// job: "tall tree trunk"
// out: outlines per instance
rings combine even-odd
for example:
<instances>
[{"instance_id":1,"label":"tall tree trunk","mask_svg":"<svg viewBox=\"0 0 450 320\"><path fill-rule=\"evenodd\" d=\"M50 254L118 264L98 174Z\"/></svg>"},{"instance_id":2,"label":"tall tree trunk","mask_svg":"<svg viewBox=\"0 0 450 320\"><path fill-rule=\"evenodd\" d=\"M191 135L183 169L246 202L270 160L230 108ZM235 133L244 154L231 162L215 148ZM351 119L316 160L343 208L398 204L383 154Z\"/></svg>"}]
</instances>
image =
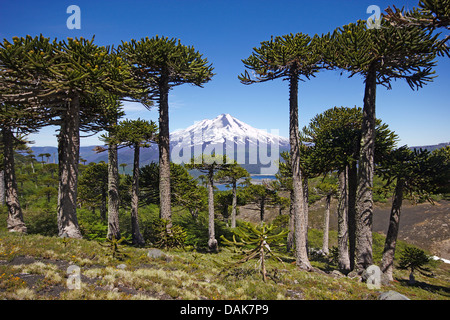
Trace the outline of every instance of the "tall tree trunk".
<instances>
[{"instance_id":1,"label":"tall tree trunk","mask_svg":"<svg viewBox=\"0 0 450 320\"><path fill-rule=\"evenodd\" d=\"M358 171L357 211L356 224L356 269L361 272L373 263L372 248L372 227L373 205L373 198L372 191L373 185L374 163L375 124L376 81L376 70L374 65L371 65L366 76L362 126L361 135L360 153Z\"/></svg>"},{"instance_id":2,"label":"tall tree trunk","mask_svg":"<svg viewBox=\"0 0 450 320\"><path fill-rule=\"evenodd\" d=\"M102 222L106 221L107 207L107 191L105 186L102 186L101 195L101 202L100 213L100 217Z\"/></svg>"},{"instance_id":3,"label":"tall tree trunk","mask_svg":"<svg viewBox=\"0 0 450 320\"><path fill-rule=\"evenodd\" d=\"M289 107L290 111L290 151L292 175L293 199L293 208L295 228L295 247L296 265L301 269L311 270L311 266L308 257L306 246L306 238L305 236L307 228L305 224L304 198L301 173L300 168L300 146L299 135L298 112L298 76L294 66L291 70L290 83Z\"/></svg>"},{"instance_id":4,"label":"tall tree trunk","mask_svg":"<svg viewBox=\"0 0 450 320\"><path fill-rule=\"evenodd\" d=\"M143 236L140 232L138 214L138 206L139 196L138 198L139 190L139 171L140 153L140 149L139 145L135 144L134 147L134 154L133 177L132 187L131 204L131 217L132 239L132 243L135 245L144 245L145 243Z\"/></svg>"},{"instance_id":5,"label":"tall tree trunk","mask_svg":"<svg viewBox=\"0 0 450 320\"><path fill-rule=\"evenodd\" d=\"M80 143L79 129L80 119L80 101L78 96L74 96L71 101L67 103L63 116L61 118L61 126L58 138L59 187L58 194L57 219L59 236L65 235L71 238L82 238L78 223L76 210L77 206L77 194L78 172L79 153Z\"/></svg>"},{"instance_id":6,"label":"tall tree trunk","mask_svg":"<svg viewBox=\"0 0 450 320\"><path fill-rule=\"evenodd\" d=\"M0 170L0 206L6 205L5 204L5 189L4 170Z\"/></svg>"},{"instance_id":7,"label":"tall tree trunk","mask_svg":"<svg viewBox=\"0 0 450 320\"><path fill-rule=\"evenodd\" d=\"M308 229L309 221L308 223L309 213L309 193L308 180L309 180L307 175L303 175L303 187L304 213L304 225L306 226L304 232L305 230L305 243L306 251L309 255L308 244Z\"/></svg>"},{"instance_id":8,"label":"tall tree trunk","mask_svg":"<svg viewBox=\"0 0 450 320\"><path fill-rule=\"evenodd\" d=\"M348 172L348 226L349 248L350 270L353 270L355 266L355 258L356 236L356 206L357 184L357 168L356 161L355 161L349 165Z\"/></svg>"},{"instance_id":9,"label":"tall tree trunk","mask_svg":"<svg viewBox=\"0 0 450 320\"><path fill-rule=\"evenodd\" d=\"M394 259L396 244L399 228L401 209L403 198L403 191L404 183L403 179L399 178L396 186L391 210L389 226L386 238L385 243L381 265L381 271L387 275L389 280L393 281L393 273Z\"/></svg>"},{"instance_id":10,"label":"tall tree trunk","mask_svg":"<svg viewBox=\"0 0 450 320\"><path fill-rule=\"evenodd\" d=\"M350 263L348 251L348 225L347 216L348 204L347 181L347 167L339 172L339 193L338 216L338 269L345 273L350 270Z\"/></svg>"},{"instance_id":11,"label":"tall tree trunk","mask_svg":"<svg viewBox=\"0 0 450 320\"><path fill-rule=\"evenodd\" d=\"M169 127L169 107L168 102L169 86L166 78L168 77L164 74L161 80L159 103L159 165L160 169L159 173L160 205L160 218L169 221L167 228L171 228L172 224L171 211L171 199L170 176L170 150Z\"/></svg>"},{"instance_id":12,"label":"tall tree trunk","mask_svg":"<svg viewBox=\"0 0 450 320\"><path fill-rule=\"evenodd\" d=\"M237 185L236 181L233 181L232 186L232 204L231 223L231 228L235 228L236 226L237 205Z\"/></svg>"},{"instance_id":13,"label":"tall tree trunk","mask_svg":"<svg viewBox=\"0 0 450 320\"><path fill-rule=\"evenodd\" d=\"M323 243L322 250L325 255L329 255L329 245L328 247L329 239L329 226L330 210L331 194L327 194L326 199L326 208L324 216L324 222L323 239Z\"/></svg>"},{"instance_id":14,"label":"tall tree trunk","mask_svg":"<svg viewBox=\"0 0 450 320\"><path fill-rule=\"evenodd\" d=\"M211 169L208 174L208 204L209 220L208 231L209 235L208 246L209 251L213 252L217 252L218 250L218 243L215 237L214 213L214 189L213 191L214 185L214 173Z\"/></svg>"},{"instance_id":15,"label":"tall tree trunk","mask_svg":"<svg viewBox=\"0 0 450 320\"><path fill-rule=\"evenodd\" d=\"M115 238L116 240L121 238L119 223L119 183L118 162L118 158L117 145L113 143L110 143L108 149L108 235L107 235L109 239Z\"/></svg>"},{"instance_id":16,"label":"tall tree trunk","mask_svg":"<svg viewBox=\"0 0 450 320\"><path fill-rule=\"evenodd\" d=\"M13 143L14 138L11 129L5 126L3 130L4 158L4 184L6 188L5 199L8 210L7 227L10 232L17 232L26 233L27 229L24 222L18 195L17 182L15 172L14 150Z\"/></svg>"},{"instance_id":17,"label":"tall tree trunk","mask_svg":"<svg viewBox=\"0 0 450 320\"><path fill-rule=\"evenodd\" d=\"M287 236L287 252L289 252L294 248L295 238L295 220L293 206L294 201L293 198L293 192L291 189L290 194L289 214L289 232Z\"/></svg>"},{"instance_id":18,"label":"tall tree trunk","mask_svg":"<svg viewBox=\"0 0 450 320\"><path fill-rule=\"evenodd\" d=\"M263 196L260 201L260 219L261 225L264 221L265 211L265 199Z\"/></svg>"}]
</instances>

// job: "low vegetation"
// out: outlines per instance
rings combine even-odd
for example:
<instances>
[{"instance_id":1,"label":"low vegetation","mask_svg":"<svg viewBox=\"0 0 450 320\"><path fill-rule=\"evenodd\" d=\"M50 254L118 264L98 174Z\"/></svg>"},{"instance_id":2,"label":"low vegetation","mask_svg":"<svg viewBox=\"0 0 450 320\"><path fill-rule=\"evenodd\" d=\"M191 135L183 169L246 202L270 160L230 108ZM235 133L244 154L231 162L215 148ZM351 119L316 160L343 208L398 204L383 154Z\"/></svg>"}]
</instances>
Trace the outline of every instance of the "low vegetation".
<instances>
[{"instance_id":1,"label":"low vegetation","mask_svg":"<svg viewBox=\"0 0 450 320\"><path fill-rule=\"evenodd\" d=\"M336 262L333 258L333 249L328 257L323 256L315 250L311 250L310 259L315 272L300 271L295 265L294 257L280 249L279 253L283 260L267 259L265 264L267 280L263 281L256 258L232 268L223 269L222 265L229 265L238 252L234 246L221 245L220 253L209 253L194 245L197 235L187 232L187 244L184 249L164 249L160 256L148 255L149 247L136 248L122 243L118 244L120 254L114 254L106 241L102 240L72 239L46 235L11 233L2 225L0 229L0 299L206 299L350 299L377 299L381 291L394 290L412 299L424 299L429 300L450 299L450 267L443 263L433 261L429 267L434 277L428 277L418 273L414 285L408 285L409 271L395 269L393 282L388 286L383 286L378 290L370 289L357 277L347 277L337 272ZM80 266L81 289L67 289L68 276L67 269L71 265ZM310 248L321 248L322 232L311 228L308 237ZM378 262L381 258L385 237L374 233L374 257ZM218 231L230 238L231 232L227 227L219 224ZM330 232L330 247L337 244L337 232ZM187 226L188 215L179 215L175 220ZM397 251L401 253L409 246L405 242L399 242ZM196 222L207 231L207 217ZM144 210L144 216L150 220L152 213ZM5 213L1 213L0 221L5 221ZM238 219L238 226L243 224Z\"/></svg>"}]
</instances>

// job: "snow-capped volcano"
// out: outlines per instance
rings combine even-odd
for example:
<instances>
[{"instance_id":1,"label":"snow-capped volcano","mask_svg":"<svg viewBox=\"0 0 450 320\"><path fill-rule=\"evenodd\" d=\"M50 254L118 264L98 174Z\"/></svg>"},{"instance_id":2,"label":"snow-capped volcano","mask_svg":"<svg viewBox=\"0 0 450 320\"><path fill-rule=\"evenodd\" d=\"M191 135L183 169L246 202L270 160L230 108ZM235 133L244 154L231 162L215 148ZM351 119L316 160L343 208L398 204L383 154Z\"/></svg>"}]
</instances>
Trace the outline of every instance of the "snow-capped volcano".
<instances>
[{"instance_id":1,"label":"snow-capped volcano","mask_svg":"<svg viewBox=\"0 0 450 320\"><path fill-rule=\"evenodd\" d=\"M203 144L222 144L227 142L233 142L239 144L243 144L247 143L254 144L258 142L272 143L278 143L283 147L288 146L289 142L287 139L277 135L275 130L271 130L271 134L264 130L257 129L233 117L229 114L222 114L213 119L207 119L200 121L189 127L183 130L174 131L170 136L171 143L174 145L180 143L192 145L199 143L198 138L200 138Z\"/></svg>"},{"instance_id":2,"label":"snow-capped volcano","mask_svg":"<svg viewBox=\"0 0 450 320\"><path fill-rule=\"evenodd\" d=\"M229 160L234 160L252 173L275 174L278 170L279 156L280 152L285 151L289 149L289 140L278 135L278 130L271 130L270 133L265 130L257 129L235 118L228 114L221 114L215 118L202 120L183 130L179 130L172 132L170 136L171 146L171 161L175 163L186 163L190 161L192 157L197 158L203 154L210 155L225 155Z\"/></svg>"}]
</instances>

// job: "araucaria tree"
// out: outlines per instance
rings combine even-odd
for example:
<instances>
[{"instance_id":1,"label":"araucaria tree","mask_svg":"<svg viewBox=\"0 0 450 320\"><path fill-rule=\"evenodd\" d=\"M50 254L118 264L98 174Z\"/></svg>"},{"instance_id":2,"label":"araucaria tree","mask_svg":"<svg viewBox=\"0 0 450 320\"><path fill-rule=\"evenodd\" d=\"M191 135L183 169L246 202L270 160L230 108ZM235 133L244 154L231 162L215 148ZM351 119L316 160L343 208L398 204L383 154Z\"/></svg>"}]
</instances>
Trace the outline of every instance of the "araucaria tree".
<instances>
[{"instance_id":1,"label":"araucaria tree","mask_svg":"<svg viewBox=\"0 0 450 320\"><path fill-rule=\"evenodd\" d=\"M349 72L351 77L357 74L364 76L365 87L362 128L358 172L356 235L356 268L360 271L366 268L373 263L372 254L372 227L373 199L372 194L374 167L375 115L376 87L380 84L390 89L392 81L400 79L406 80L411 89L418 89L432 80L434 71L431 70L435 65L435 59L439 46L437 35L433 36L431 32L417 27L408 27L397 29L382 20L380 28L368 29L364 21L359 21L336 29L333 34L326 55L326 59L330 66L337 67Z\"/></svg>"},{"instance_id":2,"label":"araucaria tree","mask_svg":"<svg viewBox=\"0 0 450 320\"><path fill-rule=\"evenodd\" d=\"M119 49L124 57L130 62L133 67L135 77L145 89L149 90L149 98L158 100L159 114L159 154L160 176L160 218L171 222L170 167L169 113L169 92L173 87L187 83L201 87L213 77L212 66L194 47L182 45L179 40L156 36L152 38L142 38L139 42L133 39L129 42L123 42Z\"/></svg>"},{"instance_id":3,"label":"araucaria tree","mask_svg":"<svg viewBox=\"0 0 450 320\"><path fill-rule=\"evenodd\" d=\"M112 136L111 142L118 144L120 143L134 148L134 153L132 186L131 201L131 216L132 238L132 243L136 245L144 245L145 241L140 231L138 219L139 193L139 179L140 147L149 147L151 142L156 140L157 134L157 125L152 121L149 122L141 119L135 120L125 120L120 122L115 128L111 130ZM114 138L117 141L113 141Z\"/></svg>"},{"instance_id":4,"label":"araucaria tree","mask_svg":"<svg viewBox=\"0 0 450 320\"><path fill-rule=\"evenodd\" d=\"M337 171L338 177L339 193L338 216L338 266L341 271L348 272L354 268L354 254L356 237L355 233L357 178L357 163L359 159L360 150L361 128L363 114L361 108L333 107L315 116L306 127L302 128L302 139L314 145L309 160L311 168L319 174L325 174L332 171ZM379 158L394 148L397 137L382 121L376 118L376 125L375 158Z\"/></svg>"},{"instance_id":5,"label":"araucaria tree","mask_svg":"<svg viewBox=\"0 0 450 320\"><path fill-rule=\"evenodd\" d=\"M59 177L58 204L57 214L59 235L65 234L69 237L82 238L76 215L79 149L80 143L80 130L89 131L93 128L89 126L102 114L102 109L94 97L99 94L108 93L126 95L135 89L129 86L133 81L130 76L128 65L120 58L114 55L111 49L94 45L93 40L67 38L67 41L57 42L41 36L34 38L28 37L20 39L15 38L14 42L19 44L16 52L22 52L26 49L18 66L14 68L8 68L4 75L5 79L13 79L15 84L9 86L10 92L4 95L5 99L16 98L15 102L34 103L39 112L48 109L45 113L47 124L59 125L58 142L58 155ZM14 45L4 42L7 48Z\"/></svg>"},{"instance_id":6,"label":"araucaria tree","mask_svg":"<svg viewBox=\"0 0 450 320\"><path fill-rule=\"evenodd\" d=\"M7 227L10 232L26 232L26 229L19 200L15 170L14 149L18 142L17 135L33 132L46 124L48 119L48 108L39 105L37 100L33 99L35 92L32 87L28 86L29 82L39 74L38 68L34 68L30 61L30 57L35 55L36 48L40 48L44 52L51 47L48 40L38 37L33 38L29 37L23 38L14 37L12 43L5 39L0 45L0 128L2 136L1 142L3 146L2 158L3 162L1 179L4 184L4 199L8 209Z\"/></svg>"},{"instance_id":7,"label":"araucaria tree","mask_svg":"<svg viewBox=\"0 0 450 320\"><path fill-rule=\"evenodd\" d=\"M399 229L400 223L402 205L404 198L409 198L415 200L429 199L430 194L449 191L450 167L450 146L430 152L422 149L411 151L406 145L389 153L377 168L377 173L385 179L387 186L395 183L388 231L386 237L381 266L381 271L386 274L389 280L393 280L394 257Z\"/></svg>"},{"instance_id":8,"label":"araucaria tree","mask_svg":"<svg viewBox=\"0 0 450 320\"><path fill-rule=\"evenodd\" d=\"M410 26L418 26L422 28L426 28L431 30L443 28L450 30L450 0L420 0L418 4L418 8L414 8L410 11L406 11L396 8L394 4L393 9L389 7L384 11L387 12L383 14L384 18L394 25L399 28ZM445 44L450 39L450 35L448 33L444 39L441 44Z\"/></svg>"},{"instance_id":9,"label":"araucaria tree","mask_svg":"<svg viewBox=\"0 0 450 320\"><path fill-rule=\"evenodd\" d=\"M320 52L321 38L316 36L312 38L302 33L274 37L269 41L261 42L261 47L253 49L253 54L243 61L245 67L250 70L252 76L246 71L238 77L243 84L250 84L264 82L280 78L289 81L289 118L290 154L292 173L292 203L295 219L295 233L297 267L311 271L311 265L309 261L306 246L306 233L304 199L300 166L300 145L298 117L298 81L303 77L308 79L320 70L322 59Z\"/></svg>"},{"instance_id":10,"label":"araucaria tree","mask_svg":"<svg viewBox=\"0 0 450 320\"><path fill-rule=\"evenodd\" d=\"M110 95L103 96L103 108L104 110L103 117L99 119L102 122L101 127L108 133L101 135L100 139L107 143L108 161L108 231L107 235L108 239L121 239L121 236L119 222L119 207L120 203L119 194L119 182L120 184L118 168L118 143L113 135L114 135L114 129L120 117L124 115L120 102L116 96ZM106 150L102 147L97 147L97 152L102 152Z\"/></svg>"},{"instance_id":11,"label":"araucaria tree","mask_svg":"<svg viewBox=\"0 0 450 320\"><path fill-rule=\"evenodd\" d=\"M215 237L215 232L214 219L215 215L214 210L214 174L219 170L225 170L231 165L227 163L226 157L221 155L209 155L203 154L197 158L192 158L190 163L186 164L186 168L190 170L195 169L201 172L206 174L207 178L208 198L208 208L209 218L208 231L209 235L208 246L209 251L214 252L218 252L218 243Z\"/></svg>"},{"instance_id":12,"label":"araucaria tree","mask_svg":"<svg viewBox=\"0 0 450 320\"><path fill-rule=\"evenodd\" d=\"M237 194L237 187L238 181L242 179L247 179L251 177L248 171L235 162L235 163L229 165L229 167L224 170L220 170L215 174L215 179L223 183L230 183L232 190L232 202L231 223L231 228L236 228Z\"/></svg>"}]
</instances>

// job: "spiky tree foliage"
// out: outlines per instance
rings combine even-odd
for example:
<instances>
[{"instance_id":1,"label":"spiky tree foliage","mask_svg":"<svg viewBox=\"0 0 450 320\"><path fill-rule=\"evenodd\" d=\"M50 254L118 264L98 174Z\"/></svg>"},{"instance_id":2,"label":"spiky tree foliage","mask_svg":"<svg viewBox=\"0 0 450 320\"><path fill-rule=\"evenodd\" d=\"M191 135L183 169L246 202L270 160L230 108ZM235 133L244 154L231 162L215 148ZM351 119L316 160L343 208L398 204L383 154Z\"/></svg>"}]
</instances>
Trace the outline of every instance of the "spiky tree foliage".
<instances>
[{"instance_id":1,"label":"spiky tree foliage","mask_svg":"<svg viewBox=\"0 0 450 320\"><path fill-rule=\"evenodd\" d=\"M250 175L247 170L246 170L235 162L229 166L226 170L219 170L215 175L215 179L223 183L231 184L232 192L232 201L231 224L231 228L236 228L236 221L237 199L237 186L239 180L244 179L245 184L249 177L250 179Z\"/></svg>"},{"instance_id":2,"label":"spiky tree foliage","mask_svg":"<svg viewBox=\"0 0 450 320\"><path fill-rule=\"evenodd\" d=\"M157 139L157 125L152 121L148 121L139 119L135 120L130 120L126 119L118 123L118 125L111 129L111 142L131 147L134 149L132 186L131 199L131 215L132 237L132 243L136 245L144 245L145 241L140 231L138 217L139 195L139 178L140 152L140 148L145 147L150 147L151 143Z\"/></svg>"},{"instance_id":3,"label":"spiky tree foliage","mask_svg":"<svg viewBox=\"0 0 450 320\"><path fill-rule=\"evenodd\" d=\"M181 206L187 209L195 219L199 211L200 210L206 207L206 191L204 187L199 186L195 178L191 176L185 167L171 162L171 204L175 206ZM141 168L140 173L140 187L141 185L140 201L145 204L151 204L149 203L159 204L159 165L153 162Z\"/></svg>"},{"instance_id":4,"label":"spiky tree foliage","mask_svg":"<svg viewBox=\"0 0 450 320\"><path fill-rule=\"evenodd\" d=\"M263 281L267 281L267 274L265 262L267 258L274 258L281 262L283 262L280 257L273 252L273 247L286 236L287 231L283 230L277 234L274 234L275 225L267 225L264 223L260 226L254 226L250 223L244 222L233 231L235 234L232 240L228 240L222 234L221 238L225 244L243 247L250 247L247 252L244 252L243 257L239 257L238 261L228 266L237 266L259 256L260 271L263 277ZM238 241L236 238L237 235Z\"/></svg>"},{"instance_id":5,"label":"spiky tree foliage","mask_svg":"<svg viewBox=\"0 0 450 320\"><path fill-rule=\"evenodd\" d=\"M79 180L78 191L79 200L80 204L86 204L95 210L96 206L100 208L100 217L102 221L106 221L108 188L108 165L103 162L97 163L91 163L83 172Z\"/></svg>"},{"instance_id":6,"label":"spiky tree foliage","mask_svg":"<svg viewBox=\"0 0 450 320\"><path fill-rule=\"evenodd\" d=\"M450 0L420 0L418 4L418 8L414 8L409 11L405 11L404 8L400 9L393 5L393 8L389 7L385 10L384 18L394 25L399 28L410 26L418 26L432 30L442 28L450 30ZM442 44L446 43L450 37L450 35L448 35L443 39ZM443 45L443 49L448 56L448 51Z\"/></svg>"},{"instance_id":7,"label":"spiky tree foliage","mask_svg":"<svg viewBox=\"0 0 450 320\"><path fill-rule=\"evenodd\" d=\"M448 190L450 174L450 146L441 150L436 150L432 153L422 149L411 151L406 145L393 151L383 159L382 163L377 168L377 173L381 175L386 181L387 187L395 183L395 188L393 198L388 231L385 243L381 265L382 272L386 274L390 280L393 280L394 257L399 228L403 199L407 197L414 200L423 199L429 199L429 195L444 188Z\"/></svg>"},{"instance_id":8,"label":"spiky tree foliage","mask_svg":"<svg viewBox=\"0 0 450 320\"><path fill-rule=\"evenodd\" d=\"M159 149L160 179L160 218L171 221L170 192L170 151L169 128L169 92L173 87L184 84L192 84L201 87L213 77L211 64L192 46L182 45L178 39L157 36L152 38L142 38L139 42L133 39L129 42L123 42L119 49L124 57L131 63L134 69L134 75L143 87L149 91L149 97L158 101L159 113L159 128L160 132Z\"/></svg>"},{"instance_id":9,"label":"spiky tree foliage","mask_svg":"<svg viewBox=\"0 0 450 320\"><path fill-rule=\"evenodd\" d=\"M310 270L311 268L306 249L306 234L307 226L304 224L305 216L302 181L300 169L300 147L298 119L298 81L303 77L307 79L313 76L321 68L321 50L323 46L321 39L317 35L313 38L301 33L273 37L268 41L261 42L260 47L254 48L251 56L243 61L245 67L250 70L251 76L247 70L238 77L243 84L250 84L264 82L280 78L289 81L289 103L290 145L292 176L293 199L292 203L296 227L296 250L297 264L300 268Z\"/></svg>"},{"instance_id":10,"label":"spiky tree foliage","mask_svg":"<svg viewBox=\"0 0 450 320\"><path fill-rule=\"evenodd\" d=\"M302 129L302 139L314 145L309 158L310 167L319 174L325 174L331 171L337 171L339 183L338 228L338 245L339 265L341 270L348 271L354 267L355 236L356 213L357 163L360 153L361 126L363 115L362 109L358 107L349 108L345 107L333 107L315 116L306 127ZM376 119L375 159L379 160L382 156L394 148L398 136L387 127L380 119ZM333 157L328 156L333 153Z\"/></svg>"},{"instance_id":11,"label":"spiky tree foliage","mask_svg":"<svg viewBox=\"0 0 450 320\"><path fill-rule=\"evenodd\" d=\"M407 247L402 253L399 263L399 269L410 270L410 279L409 284L415 284L414 272L417 271L422 274L426 276L432 276L431 271L427 266L432 259L422 250L418 248L412 247Z\"/></svg>"},{"instance_id":12,"label":"spiky tree foliage","mask_svg":"<svg viewBox=\"0 0 450 320\"><path fill-rule=\"evenodd\" d=\"M432 81L438 44L437 35L433 36L430 31L415 27L395 28L382 20L380 28L368 29L364 21L359 21L339 28L334 31L326 53L327 59L330 66L340 68L349 72L350 77L359 74L364 77L365 87L362 130L358 171L357 224L357 250L356 265L358 270L364 269L373 263L372 258L372 227L373 199L372 194L374 167L375 122L375 104L377 83L390 89L392 81L399 80L405 80L412 89L417 89Z\"/></svg>"},{"instance_id":13,"label":"spiky tree foliage","mask_svg":"<svg viewBox=\"0 0 450 320\"><path fill-rule=\"evenodd\" d=\"M35 107L42 113L44 107L48 107L47 123L60 126L58 136L59 176L58 219L59 235L66 234L70 237L81 237L76 216L76 209L80 131L92 131L92 125L103 113L103 109L99 106L97 97L106 93L112 93L122 96L134 95L135 87L129 73L128 65L121 58L116 56L109 47L101 47L94 44L94 39L88 40L82 38L76 39L69 38L60 42L39 36L34 38L28 36L24 38L14 38L14 45L5 40L3 44L6 48L13 48L17 44L21 49L16 52L24 52L21 59L16 59L12 56L8 56L4 59L9 67L3 77L8 80L6 88L11 91L2 96L9 101L22 102Z\"/></svg>"},{"instance_id":14,"label":"spiky tree foliage","mask_svg":"<svg viewBox=\"0 0 450 320\"><path fill-rule=\"evenodd\" d=\"M119 239L121 238L119 222L119 207L120 203L119 192L119 183L120 185L118 167L118 142L113 135L114 128L117 124L118 121L124 114L121 104L117 96L107 95L103 97L106 101L102 104L104 107L104 112L103 117L99 119L102 123L101 127L108 133L101 135L100 140L106 142L108 154L108 230L107 237L111 240L112 238ZM97 152L105 151L104 148L98 148Z\"/></svg>"},{"instance_id":15,"label":"spiky tree foliage","mask_svg":"<svg viewBox=\"0 0 450 320\"><path fill-rule=\"evenodd\" d=\"M252 184L246 188L247 198L249 201L255 203L259 207L260 211L260 223L264 223L265 209L268 204L273 203L276 199L277 194L275 189L271 185L267 183L262 183L260 184Z\"/></svg>"},{"instance_id":16,"label":"spiky tree foliage","mask_svg":"<svg viewBox=\"0 0 450 320\"><path fill-rule=\"evenodd\" d=\"M230 165L225 156L212 154L212 155L203 154L196 158L192 158L190 162L185 165L187 169L192 170L194 169L206 174L207 178L208 198L208 211L209 215L208 232L209 233L208 248L211 252L218 252L218 243L215 237L214 216L215 218L214 209L214 174L219 170L226 170Z\"/></svg>"},{"instance_id":17,"label":"spiky tree foliage","mask_svg":"<svg viewBox=\"0 0 450 320\"><path fill-rule=\"evenodd\" d=\"M46 42L43 37L30 38L29 36L25 38L14 37L12 42L5 39L0 45L0 128L2 133L3 151L3 174L5 185L5 202L8 208L8 229L11 231L22 232L26 232L26 228L24 223L18 195L14 159L14 145L17 145L17 137L22 134L26 134L34 132L46 124L49 118L47 108L38 105L36 99L32 99L34 93L36 92L30 84L29 80L35 78L39 72L30 68L30 64L25 63L33 56L34 58L36 48L43 48L46 53L49 49L48 41Z\"/></svg>"}]
</instances>

